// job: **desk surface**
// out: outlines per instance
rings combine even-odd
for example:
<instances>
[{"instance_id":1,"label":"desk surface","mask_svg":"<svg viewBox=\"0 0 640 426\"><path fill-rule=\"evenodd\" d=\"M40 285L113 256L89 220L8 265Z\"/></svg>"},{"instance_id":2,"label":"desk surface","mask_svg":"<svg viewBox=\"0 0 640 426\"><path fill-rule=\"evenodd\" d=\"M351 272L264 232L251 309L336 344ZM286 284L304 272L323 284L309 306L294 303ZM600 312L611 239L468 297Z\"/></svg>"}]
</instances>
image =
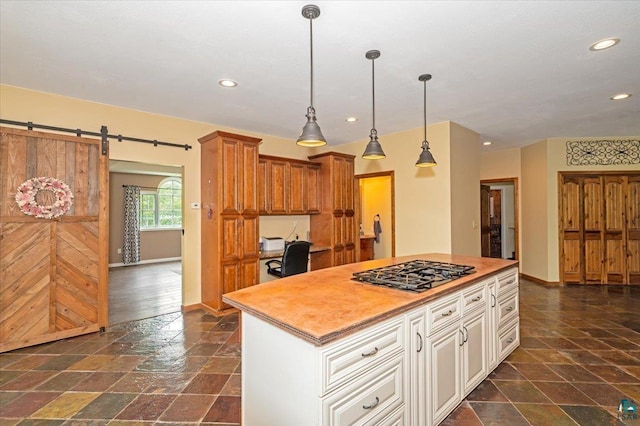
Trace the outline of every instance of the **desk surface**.
<instances>
[{"instance_id":1,"label":"desk surface","mask_svg":"<svg viewBox=\"0 0 640 426\"><path fill-rule=\"evenodd\" d=\"M261 260L268 259L279 258L283 257L284 250L273 250L269 251L261 251L259 256ZM330 249L329 247L317 246L312 245L310 248L310 254L315 253L323 251L326 251Z\"/></svg>"}]
</instances>

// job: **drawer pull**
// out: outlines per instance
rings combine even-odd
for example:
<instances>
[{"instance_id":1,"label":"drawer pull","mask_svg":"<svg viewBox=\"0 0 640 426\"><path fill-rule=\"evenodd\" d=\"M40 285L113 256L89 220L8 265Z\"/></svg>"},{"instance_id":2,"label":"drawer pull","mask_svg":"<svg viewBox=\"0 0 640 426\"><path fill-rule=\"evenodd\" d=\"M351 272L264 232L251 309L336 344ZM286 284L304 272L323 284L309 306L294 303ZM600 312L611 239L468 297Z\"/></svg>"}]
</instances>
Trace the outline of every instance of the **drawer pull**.
<instances>
[{"instance_id":1,"label":"drawer pull","mask_svg":"<svg viewBox=\"0 0 640 426\"><path fill-rule=\"evenodd\" d=\"M511 336L508 340L507 338L507 343L512 343L514 340L513 336L512 338Z\"/></svg>"},{"instance_id":2,"label":"drawer pull","mask_svg":"<svg viewBox=\"0 0 640 426\"><path fill-rule=\"evenodd\" d=\"M473 297L471 301L474 302L476 302L482 299L482 296L478 296L474 298Z\"/></svg>"},{"instance_id":3,"label":"drawer pull","mask_svg":"<svg viewBox=\"0 0 640 426\"><path fill-rule=\"evenodd\" d=\"M379 402L379 398L377 397L376 396L375 401L368 405L363 405L362 407L367 410L371 409L377 406Z\"/></svg>"},{"instance_id":4,"label":"drawer pull","mask_svg":"<svg viewBox=\"0 0 640 426\"><path fill-rule=\"evenodd\" d=\"M496 305L496 299L495 295L492 294L491 297L492 295L492 303L491 307L495 307Z\"/></svg>"},{"instance_id":5,"label":"drawer pull","mask_svg":"<svg viewBox=\"0 0 640 426\"><path fill-rule=\"evenodd\" d=\"M509 285L514 283L515 281L515 279L511 278L513 279L508 280L506 283L506 285Z\"/></svg>"},{"instance_id":6,"label":"drawer pull","mask_svg":"<svg viewBox=\"0 0 640 426\"><path fill-rule=\"evenodd\" d=\"M448 312L444 313L442 313L442 317L446 317L451 315L453 312L452 310L448 310Z\"/></svg>"},{"instance_id":7,"label":"drawer pull","mask_svg":"<svg viewBox=\"0 0 640 426\"><path fill-rule=\"evenodd\" d=\"M421 334L418 332L416 333L419 338L419 340L420 344L418 349L417 350L418 354L423 348L423 340Z\"/></svg>"},{"instance_id":8,"label":"drawer pull","mask_svg":"<svg viewBox=\"0 0 640 426\"><path fill-rule=\"evenodd\" d=\"M507 313L508 312L511 312L514 308L513 306L510 306L506 308Z\"/></svg>"},{"instance_id":9,"label":"drawer pull","mask_svg":"<svg viewBox=\"0 0 640 426\"><path fill-rule=\"evenodd\" d=\"M378 349L377 347L373 347L375 348L371 351L367 353L362 353L361 356L363 357L367 357L375 355L378 351Z\"/></svg>"},{"instance_id":10,"label":"drawer pull","mask_svg":"<svg viewBox=\"0 0 640 426\"><path fill-rule=\"evenodd\" d=\"M463 330L459 329L459 331L462 335L462 340L460 344L459 345L459 346L463 346L466 340L465 341L465 336Z\"/></svg>"}]
</instances>

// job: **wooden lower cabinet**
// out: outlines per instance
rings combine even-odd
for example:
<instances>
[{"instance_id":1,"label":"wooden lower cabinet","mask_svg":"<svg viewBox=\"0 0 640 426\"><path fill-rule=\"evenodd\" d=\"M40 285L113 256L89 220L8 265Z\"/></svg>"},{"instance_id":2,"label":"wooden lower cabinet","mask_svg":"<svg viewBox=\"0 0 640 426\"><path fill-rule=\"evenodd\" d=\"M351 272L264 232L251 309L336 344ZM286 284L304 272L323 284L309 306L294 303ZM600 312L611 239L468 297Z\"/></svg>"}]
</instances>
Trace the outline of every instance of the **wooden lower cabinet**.
<instances>
[{"instance_id":1,"label":"wooden lower cabinet","mask_svg":"<svg viewBox=\"0 0 640 426\"><path fill-rule=\"evenodd\" d=\"M360 261L374 260L374 237L360 237Z\"/></svg>"},{"instance_id":2,"label":"wooden lower cabinet","mask_svg":"<svg viewBox=\"0 0 640 426\"><path fill-rule=\"evenodd\" d=\"M448 416L459 404L499 364L490 362L493 353L501 361L519 346L519 329L517 299L511 296L518 291L517 268L485 278L475 285L450 294L324 346L315 346L244 311L242 340L243 354L243 422L246 426L294 424L339 425L353 424L408 425L436 425Z\"/></svg>"}]
</instances>

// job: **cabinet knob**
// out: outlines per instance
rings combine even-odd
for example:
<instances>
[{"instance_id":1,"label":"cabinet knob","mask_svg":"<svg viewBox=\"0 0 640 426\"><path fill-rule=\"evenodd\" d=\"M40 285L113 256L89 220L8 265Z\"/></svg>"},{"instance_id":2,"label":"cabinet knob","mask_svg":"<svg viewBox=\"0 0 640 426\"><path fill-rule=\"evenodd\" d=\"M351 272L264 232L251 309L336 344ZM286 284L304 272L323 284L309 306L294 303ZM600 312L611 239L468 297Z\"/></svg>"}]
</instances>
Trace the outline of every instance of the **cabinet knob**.
<instances>
[{"instance_id":1,"label":"cabinet knob","mask_svg":"<svg viewBox=\"0 0 640 426\"><path fill-rule=\"evenodd\" d=\"M507 338L507 343L512 343L514 340L513 336L512 338L511 336L508 340Z\"/></svg>"},{"instance_id":2,"label":"cabinet knob","mask_svg":"<svg viewBox=\"0 0 640 426\"><path fill-rule=\"evenodd\" d=\"M419 339L419 348L417 350L418 354L423 348L423 340L421 334L418 332L416 333Z\"/></svg>"},{"instance_id":3,"label":"cabinet knob","mask_svg":"<svg viewBox=\"0 0 640 426\"><path fill-rule=\"evenodd\" d=\"M492 303L491 307L495 307L496 305L496 297L493 293L491 296L492 296Z\"/></svg>"},{"instance_id":4,"label":"cabinet knob","mask_svg":"<svg viewBox=\"0 0 640 426\"><path fill-rule=\"evenodd\" d=\"M375 355L378 351L378 349L377 347L373 347L375 348L371 351L367 353L362 353L361 356L363 357L367 357Z\"/></svg>"},{"instance_id":5,"label":"cabinet knob","mask_svg":"<svg viewBox=\"0 0 640 426\"><path fill-rule=\"evenodd\" d=\"M443 313L442 314L443 317L449 316L454 312L451 310L447 311L449 312Z\"/></svg>"},{"instance_id":6,"label":"cabinet knob","mask_svg":"<svg viewBox=\"0 0 640 426\"><path fill-rule=\"evenodd\" d=\"M506 308L507 313L508 312L511 312L514 308L513 306L510 306Z\"/></svg>"},{"instance_id":7,"label":"cabinet knob","mask_svg":"<svg viewBox=\"0 0 640 426\"><path fill-rule=\"evenodd\" d=\"M379 398L377 397L376 396L375 401L368 405L362 405L363 409L371 409L377 406L379 402Z\"/></svg>"},{"instance_id":8,"label":"cabinet knob","mask_svg":"<svg viewBox=\"0 0 640 426\"><path fill-rule=\"evenodd\" d=\"M474 298L472 298L472 302L476 302L482 299L482 296L478 296Z\"/></svg>"}]
</instances>

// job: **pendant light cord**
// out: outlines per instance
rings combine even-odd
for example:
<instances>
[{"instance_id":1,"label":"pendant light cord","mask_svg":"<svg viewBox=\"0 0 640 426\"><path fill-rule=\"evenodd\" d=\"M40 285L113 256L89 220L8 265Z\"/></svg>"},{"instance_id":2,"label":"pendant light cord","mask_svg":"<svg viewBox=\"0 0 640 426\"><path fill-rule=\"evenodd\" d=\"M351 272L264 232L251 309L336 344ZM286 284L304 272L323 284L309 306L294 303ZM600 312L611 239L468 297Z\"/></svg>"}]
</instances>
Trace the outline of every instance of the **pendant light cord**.
<instances>
[{"instance_id":1,"label":"pendant light cord","mask_svg":"<svg viewBox=\"0 0 640 426\"><path fill-rule=\"evenodd\" d=\"M427 139L427 126L426 107L426 79L424 82L424 95L423 99L424 107L423 112L424 110L424 138L425 142Z\"/></svg>"},{"instance_id":2,"label":"pendant light cord","mask_svg":"<svg viewBox=\"0 0 640 426\"><path fill-rule=\"evenodd\" d=\"M310 77L311 84L310 93L310 105L313 109L313 85L314 87L313 80L313 35L312 24L313 20L312 16L309 20L310 24Z\"/></svg>"},{"instance_id":3,"label":"pendant light cord","mask_svg":"<svg viewBox=\"0 0 640 426\"><path fill-rule=\"evenodd\" d=\"M375 70L374 65L375 59L372 59L372 111L373 123L372 128L375 129Z\"/></svg>"}]
</instances>

